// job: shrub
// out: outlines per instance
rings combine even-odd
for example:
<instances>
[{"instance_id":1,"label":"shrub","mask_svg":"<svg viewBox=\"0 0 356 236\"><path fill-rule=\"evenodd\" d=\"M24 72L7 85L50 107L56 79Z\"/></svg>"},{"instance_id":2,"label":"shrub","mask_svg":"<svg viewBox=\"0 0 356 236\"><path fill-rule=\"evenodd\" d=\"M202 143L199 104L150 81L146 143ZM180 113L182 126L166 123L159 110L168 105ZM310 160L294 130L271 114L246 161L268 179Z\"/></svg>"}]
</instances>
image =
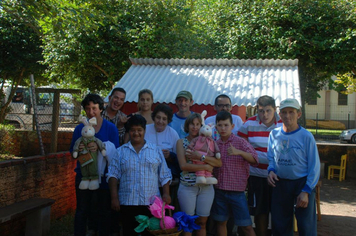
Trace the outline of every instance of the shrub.
<instances>
[{"instance_id":1,"label":"shrub","mask_svg":"<svg viewBox=\"0 0 356 236\"><path fill-rule=\"evenodd\" d=\"M15 145L14 140L15 130L14 126L7 124L0 124L0 154L13 154L15 149Z\"/></svg>"}]
</instances>

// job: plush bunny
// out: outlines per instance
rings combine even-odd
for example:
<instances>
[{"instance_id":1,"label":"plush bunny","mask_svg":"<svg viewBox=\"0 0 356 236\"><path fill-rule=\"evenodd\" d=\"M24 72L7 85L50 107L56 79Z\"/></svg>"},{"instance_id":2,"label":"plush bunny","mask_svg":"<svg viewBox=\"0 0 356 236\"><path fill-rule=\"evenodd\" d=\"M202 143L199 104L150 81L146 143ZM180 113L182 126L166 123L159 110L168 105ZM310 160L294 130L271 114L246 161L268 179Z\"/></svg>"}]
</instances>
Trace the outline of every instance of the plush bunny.
<instances>
[{"instance_id":1,"label":"plush bunny","mask_svg":"<svg viewBox=\"0 0 356 236\"><path fill-rule=\"evenodd\" d=\"M206 116L207 112L204 110L201 115L203 124L199 131L199 136L193 139L188 147L188 149L197 151L201 154L203 155L215 157L220 160L221 154L220 156L220 151L217 144L212 138L212 131L213 127L204 123L204 117ZM217 184L217 178L213 177L211 172L205 171L197 171L196 174L196 184ZM206 164L202 161L195 161L194 159L193 164Z\"/></svg>"},{"instance_id":2,"label":"plush bunny","mask_svg":"<svg viewBox=\"0 0 356 236\"><path fill-rule=\"evenodd\" d=\"M97 163L98 153L99 149L101 153L104 157L106 154L106 149L104 143L100 140L95 137L95 130L93 126L97 124L95 116L88 121L86 117L82 117L82 122L84 125L81 132L82 136L76 140L73 149L73 158L78 158L81 166L82 180L79 185L79 189L86 189L95 190L99 188L98 161ZM96 142L98 146L98 152L90 152L87 145L92 142ZM83 143L85 147L80 153L79 148L80 143Z\"/></svg>"}]
</instances>

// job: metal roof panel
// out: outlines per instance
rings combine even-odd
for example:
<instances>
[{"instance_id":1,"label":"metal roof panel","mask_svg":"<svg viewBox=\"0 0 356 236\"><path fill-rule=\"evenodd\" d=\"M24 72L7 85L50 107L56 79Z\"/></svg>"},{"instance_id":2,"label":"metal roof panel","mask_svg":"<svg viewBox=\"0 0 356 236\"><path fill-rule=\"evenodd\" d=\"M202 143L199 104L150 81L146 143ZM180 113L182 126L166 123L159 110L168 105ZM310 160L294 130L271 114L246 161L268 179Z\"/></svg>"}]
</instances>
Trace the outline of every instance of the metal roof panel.
<instances>
[{"instance_id":1,"label":"metal roof panel","mask_svg":"<svg viewBox=\"0 0 356 236\"><path fill-rule=\"evenodd\" d=\"M122 78L115 86L124 88L127 92L126 101L131 102L137 102L138 97L138 92L142 89L150 89L153 93L155 102L175 103L175 97L178 92L182 90L187 90L192 93L194 102L198 104L213 104L216 96L223 94L230 96L233 105L243 106L254 106L258 98L263 95L267 95L275 97L277 106L282 99L290 98L294 98L301 102L299 85L298 68L298 60L276 60L270 59L266 60L212 59L164 59L142 58L130 58L132 65Z\"/></svg>"}]
</instances>

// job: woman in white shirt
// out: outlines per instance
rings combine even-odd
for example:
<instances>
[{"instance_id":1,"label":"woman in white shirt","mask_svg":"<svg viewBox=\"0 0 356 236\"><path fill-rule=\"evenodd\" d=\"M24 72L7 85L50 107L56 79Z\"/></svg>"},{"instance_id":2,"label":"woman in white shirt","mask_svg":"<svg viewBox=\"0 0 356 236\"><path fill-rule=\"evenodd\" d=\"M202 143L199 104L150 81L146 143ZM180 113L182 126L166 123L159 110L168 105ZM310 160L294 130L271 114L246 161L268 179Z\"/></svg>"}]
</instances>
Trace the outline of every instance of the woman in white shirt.
<instances>
[{"instance_id":1,"label":"woman in white shirt","mask_svg":"<svg viewBox=\"0 0 356 236\"><path fill-rule=\"evenodd\" d=\"M179 137L176 131L168 125L172 120L173 114L173 110L168 105L164 104L157 105L152 113L153 124L146 125L145 139L149 142L156 144L160 148L161 148L165 158L168 166L171 170L173 177L179 178L180 171L179 166L177 159L176 152L176 144L179 139Z\"/></svg>"}]
</instances>

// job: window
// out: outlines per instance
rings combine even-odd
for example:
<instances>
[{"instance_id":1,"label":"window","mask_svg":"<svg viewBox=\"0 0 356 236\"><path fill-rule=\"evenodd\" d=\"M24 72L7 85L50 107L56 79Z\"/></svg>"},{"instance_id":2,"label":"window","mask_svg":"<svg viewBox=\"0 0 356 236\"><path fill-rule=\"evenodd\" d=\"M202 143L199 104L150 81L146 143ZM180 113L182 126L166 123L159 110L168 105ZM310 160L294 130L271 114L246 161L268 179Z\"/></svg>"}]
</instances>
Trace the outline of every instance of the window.
<instances>
[{"instance_id":1,"label":"window","mask_svg":"<svg viewBox=\"0 0 356 236\"><path fill-rule=\"evenodd\" d=\"M339 91L338 96L338 105L348 105L348 95L346 94L340 93Z\"/></svg>"},{"instance_id":2,"label":"window","mask_svg":"<svg viewBox=\"0 0 356 236\"><path fill-rule=\"evenodd\" d=\"M310 98L307 103L309 104L307 105L317 105L317 98L316 97L314 98Z\"/></svg>"}]
</instances>

